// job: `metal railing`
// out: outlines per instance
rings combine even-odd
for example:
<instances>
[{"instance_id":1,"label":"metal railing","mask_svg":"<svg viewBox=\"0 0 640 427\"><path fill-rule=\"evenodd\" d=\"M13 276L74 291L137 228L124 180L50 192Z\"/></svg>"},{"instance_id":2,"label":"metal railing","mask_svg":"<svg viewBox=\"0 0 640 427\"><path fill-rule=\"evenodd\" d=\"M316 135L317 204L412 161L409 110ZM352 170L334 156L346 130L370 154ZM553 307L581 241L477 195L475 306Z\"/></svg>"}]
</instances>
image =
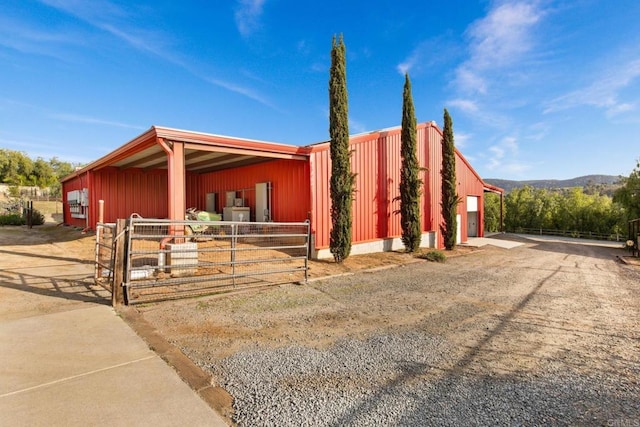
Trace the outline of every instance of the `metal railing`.
<instances>
[{"instance_id":1,"label":"metal railing","mask_svg":"<svg viewBox=\"0 0 640 427\"><path fill-rule=\"evenodd\" d=\"M526 228L518 227L510 232L535 235L559 236L566 237L588 239L594 240L619 241L621 242L626 239L624 235L616 233L596 233L588 231L564 230L558 230L535 228Z\"/></svg>"},{"instance_id":2,"label":"metal railing","mask_svg":"<svg viewBox=\"0 0 640 427\"><path fill-rule=\"evenodd\" d=\"M173 221L141 218L135 215L130 218L126 234L126 250L124 276L125 302L130 303L176 298L277 284L307 281L309 249L309 223L266 223L215 221Z\"/></svg>"}]
</instances>

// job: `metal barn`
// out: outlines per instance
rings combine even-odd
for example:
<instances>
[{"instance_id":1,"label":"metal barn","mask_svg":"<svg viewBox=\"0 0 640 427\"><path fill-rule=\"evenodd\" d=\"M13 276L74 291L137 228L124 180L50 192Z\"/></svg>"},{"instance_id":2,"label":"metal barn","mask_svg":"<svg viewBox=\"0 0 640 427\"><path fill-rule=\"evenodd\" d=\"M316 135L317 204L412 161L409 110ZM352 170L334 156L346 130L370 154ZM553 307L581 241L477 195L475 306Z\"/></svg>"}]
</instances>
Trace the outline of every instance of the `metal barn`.
<instances>
[{"instance_id":1,"label":"metal barn","mask_svg":"<svg viewBox=\"0 0 640 427\"><path fill-rule=\"evenodd\" d=\"M329 180L331 166L328 142L306 146L295 146L173 129L155 126L114 151L63 179L64 209L64 223L94 230L101 214L103 222L112 222L135 214L147 218L184 219L186 209L191 207L220 213L225 221L294 222L309 220L311 225L312 257L329 258L330 207ZM353 215L353 254L398 249L402 247L398 200L401 162L400 151L400 127L351 136L350 142L353 153L351 158L352 170L357 176ZM425 168L422 204L423 238L422 246L442 248L440 201L441 181L440 177L442 132L433 122L418 125L418 154L421 164ZM484 235L484 192L490 191L502 194L502 190L485 183L461 154L457 151L456 172L461 202L459 206L459 241L464 242L470 237Z\"/></svg>"}]
</instances>

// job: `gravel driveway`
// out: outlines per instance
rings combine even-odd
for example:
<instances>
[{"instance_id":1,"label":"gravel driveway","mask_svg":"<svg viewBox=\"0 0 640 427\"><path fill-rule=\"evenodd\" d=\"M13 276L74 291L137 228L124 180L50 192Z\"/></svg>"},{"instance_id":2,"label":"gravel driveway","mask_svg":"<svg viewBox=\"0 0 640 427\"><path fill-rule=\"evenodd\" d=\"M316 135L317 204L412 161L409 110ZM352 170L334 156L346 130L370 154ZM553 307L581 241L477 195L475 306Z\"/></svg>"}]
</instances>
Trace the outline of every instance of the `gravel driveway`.
<instances>
[{"instance_id":1,"label":"gravel driveway","mask_svg":"<svg viewBox=\"0 0 640 427\"><path fill-rule=\"evenodd\" d=\"M525 245L509 250L489 246L441 264L421 261L393 268L317 281L305 286L288 285L259 292L150 304L137 308L145 319L201 367L208 370L234 398L234 420L241 426L293 426L591 425L640 426L640 270L617 261L623 250L567 243L522 240Z\"/></svg>"}]
</instances>

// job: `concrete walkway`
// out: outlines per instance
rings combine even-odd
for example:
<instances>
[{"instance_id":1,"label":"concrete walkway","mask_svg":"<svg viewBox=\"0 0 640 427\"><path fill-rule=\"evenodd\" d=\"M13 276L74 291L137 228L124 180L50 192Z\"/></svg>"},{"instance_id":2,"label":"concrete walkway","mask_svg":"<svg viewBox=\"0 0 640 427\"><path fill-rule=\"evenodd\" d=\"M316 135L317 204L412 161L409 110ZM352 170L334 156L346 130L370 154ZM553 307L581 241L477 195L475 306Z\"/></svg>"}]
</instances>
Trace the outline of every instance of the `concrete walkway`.
<instances>
[{"instance_id":1,"label":"concrete walkway","mask_svg":"<svg viewBox=\"0 0 640 427\"><path fill-rule=\"evenodd\" d=\"M91 263L83 262L69 251L69 247L54 243L45 245L0 245L0 426L226 426L224 419L184 382L176 372L147 345L109 305L108 292L93 284Z\"/></svg>"},{"instance_id":2,"label":"concrete walkway","mask_svg":"<svg viewBox=\"0 0 640 427\"><path fill-rule=\"evenodd\" d=\"M0 323L0 426L76 426L99 425L122 426L226 426L223 420L182 381L175 372L146 345L109 306L90 304L85 308L31 317Z\"/></svg>"},{"instance_id":3,"label":"concrete walkway","mask_svg":"<svg viewBox=\"0 0 640 427\"><path fill-rule=\"evenodd\" d=\"M461 244L461 246L465 246L480 247L488 245L509 249L524 245L525 243L505 239L501 239L501 236L514 236L534 242L561 242L565 243L616 248L621 248L624 242L618 242L582 239L558 236L533 235L521 234L513 234L493 234L489 237L470 237L467 242Z\"/></svg>"},{"instance_id":4,"label":"concrete walkway","mask_svg":"<svg viewBox=\"0 0 640 427\"><path fill-rule=\"evenodd\" d=\"M468 238L468 241L459 245L461 246L482 247L488 245L494 246L506 249L511 249L519 246L523 246L525 243L499 239L495 236L490 238L484 237L472 237Z\"/></svg>"}]
</instances>

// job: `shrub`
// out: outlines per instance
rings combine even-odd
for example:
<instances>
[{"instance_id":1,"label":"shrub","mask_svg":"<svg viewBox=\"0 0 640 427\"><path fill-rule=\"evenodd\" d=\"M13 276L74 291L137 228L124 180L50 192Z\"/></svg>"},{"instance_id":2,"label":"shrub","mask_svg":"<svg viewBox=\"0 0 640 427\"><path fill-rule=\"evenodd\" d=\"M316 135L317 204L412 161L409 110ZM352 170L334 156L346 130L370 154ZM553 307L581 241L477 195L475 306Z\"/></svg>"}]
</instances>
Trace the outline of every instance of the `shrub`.
<instances>
[{"instance_id":1,"label":"shrub","mask_svg":"<svg viewBox=\"0 0 640 427\"><path fill-rule=\"evenodd\" d=\"M35 209L33 209L31 217L31 224L34 225L43 225L45 222L45 218L43 214L39 211ZM26 215L24 219L24 220L26 224Z\"/></svg>"},{"instance_id":2,"label":"shrub","mask_svg":"<svg viewBox=\"0 0 640 427\"><path fill-rule=\"evenodd\" d=\"M428 252L417 255L419 258L434 262L445 262L446 260L446 255L441 251L437 250L433 250Z\"/></svg>"},{"instance_id":3,"label":"shrub","mask_svg":"<svg viewBox=\"0 0 640 427\"><path fill-rule=\"evenodd\" d=\"M13 214L8 214L0 215L0 225L4 226L5 225L24 225L26 222L26 218L19 214L11 213Z\"/></svg>"}]
</instances>

